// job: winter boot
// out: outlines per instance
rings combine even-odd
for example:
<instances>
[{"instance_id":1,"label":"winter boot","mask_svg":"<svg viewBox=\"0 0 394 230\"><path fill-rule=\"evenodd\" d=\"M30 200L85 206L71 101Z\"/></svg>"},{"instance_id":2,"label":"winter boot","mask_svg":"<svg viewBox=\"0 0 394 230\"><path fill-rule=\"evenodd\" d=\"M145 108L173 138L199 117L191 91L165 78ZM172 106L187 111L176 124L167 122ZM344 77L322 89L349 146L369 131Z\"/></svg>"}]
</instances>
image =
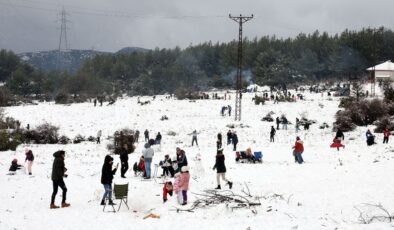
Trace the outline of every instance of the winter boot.
<instances>
[{"instance_id":1,"label":"winter boot","mask_svg":"<svg viewBox=\"0 0 394 230\"><path fill-rule=\"evenodd\" d=\"M112 203L114 202L110 199L109 201L109 205L116 205L116 203Z\"/></svg>"},{"instance_id":2,"label":"winter boot","mask_svg":"<svg viewBox=\"0 0 394 230\"><path fill-rule=\"evenodd\" d=\"M50 209L56 209L60 207L55 205L56 204L51 204L50 207Z\"/></svg>"},{"instance_id":3,"label":"winter boot","mask_svg":"<svg viewBox=\"0 0 394 230\"><path fill-rule=\"evenodd\" d=\"M232 187L233 183L229 181L228 184L230 189L232 189Z\"/></svg>"},{"instance_id":4,"label":"winter boot","mask_svg":"<svg viewBox=\"0 0 394 230\"><path fill-rule=\"evenodd\" d=\"M219 185L214 189L221 189L221 186Z\"/></svg>"},{"instance_id":5,"label":"winter boot","mask_svg":"<svg viewBox=\"0 0 394 230\"><path fill-rule=\"evenodd\" d=\"M105 205L105 200L104 199L102 200L100 205Z\"/></svg>"},{"instance_id":6,"label":"winter boot","mask_svg":"<svg viewBox=\"0 0 394 230\"><path fill-rule=\"evenodd\" d=\"M62 203L61 206L63 208L69 207L71 205L68 203Z\"/></svg>"}]
</instances>

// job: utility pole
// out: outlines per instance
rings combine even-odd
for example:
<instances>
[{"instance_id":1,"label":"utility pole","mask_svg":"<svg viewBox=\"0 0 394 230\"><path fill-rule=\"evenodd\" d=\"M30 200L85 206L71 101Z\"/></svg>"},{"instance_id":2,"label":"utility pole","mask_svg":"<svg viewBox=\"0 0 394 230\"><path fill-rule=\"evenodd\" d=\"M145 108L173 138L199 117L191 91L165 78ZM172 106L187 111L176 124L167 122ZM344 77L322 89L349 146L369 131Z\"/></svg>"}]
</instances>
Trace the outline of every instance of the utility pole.
<instances>
[{"instance_id":1,"label":"utility pole","mask_svg":"<svg viewBox=\"0 0 394 230\"><path fill-rule=\"evenodd\" d=\"M230 13L229 18L231 19L239 24L239 31L238 52L237 72L236 81L236 86L235 117L235 121L240 121L241 119L241 111L242 91L242 69L243 49L243 44L242 29L243 23L247 22L253 18L253 14L250 16L241 16L243 15L236 16L232 16Z\"/></svg>"},{"instance_id":2,"label":"utility pole","mask_svg":"<svg viewBox=\"0 0 394 230\"><path fill-rule=\"evenodd\" d=\"M65 51L69 50L69 46L67 38L67 23L70 22L66 18L68 14L67 14L65 9L63 6L62 10L59 15L60 15L61 19L60 20L61 24L60 31L59 45L58 50L61 51Z\"/></svg>"}]
</instances>

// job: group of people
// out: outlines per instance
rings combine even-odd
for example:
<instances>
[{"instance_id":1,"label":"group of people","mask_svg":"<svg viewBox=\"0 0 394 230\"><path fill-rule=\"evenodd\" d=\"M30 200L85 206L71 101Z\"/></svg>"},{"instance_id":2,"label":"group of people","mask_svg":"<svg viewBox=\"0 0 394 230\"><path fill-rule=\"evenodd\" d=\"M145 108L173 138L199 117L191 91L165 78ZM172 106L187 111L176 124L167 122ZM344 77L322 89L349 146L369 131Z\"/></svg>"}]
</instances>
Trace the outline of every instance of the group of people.
<instances>
[{"instance_id":1,"label":"group of people","mask_svg":"<svg viewBox=\"0 0 394 230\"><path fill-rule=\"evenodd\" d=\"M32 167L34 159L33 151L27 148L25 150L25 161L27 168L27 173L30 175L32 175ZM16 171L22 168L22 165L18 164L18 160L15 158L14 158L11 163L11 165L9 169L10 174L15 174Z\"/></svg>"},{"instance_id":2,"label":"group of people","mask_svg":"<svg viewBox=\"0 0 394 230\"><path fill-rule=\"evenodd\" d=\"M222 106L221 111L221 116L225 116L226 115L226 111L228 112L228 116L231 116L232 107L229 105L227 106Z\"/></svg>"},{"instance_id":3,"label":"group of people","mask_svg":"<svg viewBox=\"0 0 394 230\"><path fill-rule=\"evenodd\" d=\"M228 130L227 135L227 145L233 144L233 151L236 151L238 142L238 136L236 132L237 131Z\"/></svg>"}]
</instances>

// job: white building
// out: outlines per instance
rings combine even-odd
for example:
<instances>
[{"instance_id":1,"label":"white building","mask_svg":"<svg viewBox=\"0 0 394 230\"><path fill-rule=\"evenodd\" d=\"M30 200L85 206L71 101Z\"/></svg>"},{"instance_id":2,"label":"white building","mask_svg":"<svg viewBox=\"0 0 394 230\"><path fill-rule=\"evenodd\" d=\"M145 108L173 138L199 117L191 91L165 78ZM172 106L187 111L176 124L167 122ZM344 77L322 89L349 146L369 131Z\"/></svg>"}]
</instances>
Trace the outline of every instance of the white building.
<instances>
[{"instance_id":1,"label":"white building","mask_svg":"<svg viewBox=\"0 0 394 230\"><path fill-rule=\"evenodd\" d=\"M377 65L373 67L368 68L367 71L370 72L375 72L375 81L379 82L380 81L393 81L394 83L394 62L393 64L390 60L383 63Z\"/></svg>"}]
</instances>

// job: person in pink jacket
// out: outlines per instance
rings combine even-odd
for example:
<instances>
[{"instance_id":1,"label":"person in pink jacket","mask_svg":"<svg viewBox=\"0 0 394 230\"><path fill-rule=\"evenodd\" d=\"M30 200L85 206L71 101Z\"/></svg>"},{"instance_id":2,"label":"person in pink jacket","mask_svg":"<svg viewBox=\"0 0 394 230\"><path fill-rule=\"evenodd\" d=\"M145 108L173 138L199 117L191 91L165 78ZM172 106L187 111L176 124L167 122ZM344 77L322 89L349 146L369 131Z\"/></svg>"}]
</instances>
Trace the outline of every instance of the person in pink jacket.
<instances>
[{"instance_id":1,"label":"person in pink jacket","mask_svg":"<svg viewBox=\"0 0 394 230\"><path fill-rule=\"evenodd\" d=\"M181 181L180 177L181 175L179 172L175 174L174 177L173 190L176 196L177 196L177 200L179 204L182 204L183 203L182 192L179 185L180 183L180 179Z\"/></svg>"},{"instance_id":2,"label":"person in pink jacket","mask_svg":"<svg viewBox=\"0 0 394 230\"><path fill-rule=\"evenodd\" d=\"M189 170L188 166L183 166L181 169L181 171L179 187L182 192L183 201L182 205L186 205L187 203L187 192L189 188L189 183L190 177Z\"/></svg>"}]
</instances>

